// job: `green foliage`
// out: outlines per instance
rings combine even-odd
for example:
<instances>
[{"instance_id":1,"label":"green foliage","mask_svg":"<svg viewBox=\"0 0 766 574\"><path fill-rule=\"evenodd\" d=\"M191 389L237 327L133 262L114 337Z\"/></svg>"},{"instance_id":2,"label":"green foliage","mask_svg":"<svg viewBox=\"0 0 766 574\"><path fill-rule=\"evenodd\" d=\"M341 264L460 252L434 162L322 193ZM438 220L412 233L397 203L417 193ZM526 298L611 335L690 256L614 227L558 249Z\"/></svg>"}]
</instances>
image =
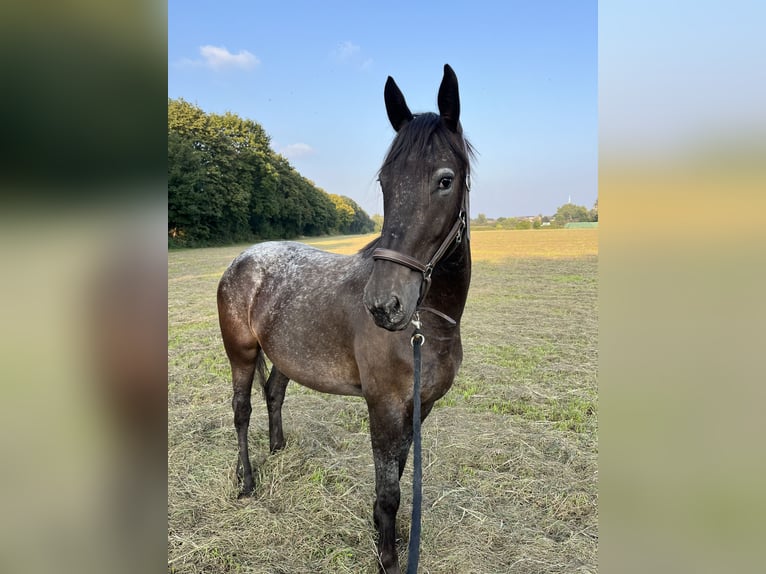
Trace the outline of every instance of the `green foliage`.
<instances>
[{"instance_id":1,"label":"green foliage","mask_svg":"<svg viewBox=\"0 0 766 574\"><path fill-rule=\"evenodd\" d=\"M597 222L598 222L598 198L597 198L592 209L589 211L590 221Z\"/></svg>"},{"instance_id":2,"label":"green foliage","mask_svg":"<svg viewBox=\"0 0 766 574\"><path fill-rule=\"evenodd\" d=\"M346 197L329 195L296 171L287 159L271 150L269 136L259 124L231 113L220 114L206 113L198 107L181 99L168 99L168 232L170 246L201 246L264 239L323 235L333 233L366 233L372 231L374 224L367 214L352 200Z\"/></svg>"},{"instance_id":3,"label":"green foliage","mask_svg":"<svg viewBox=\"0 0 766 574\"><path fill-rule=\"evenodd\" d=\"M552 221L552 227L563 228L567 223L576 222L589 222L591 219L588 211L585 207L568 203L559 207Z\"/></svg>"},{"instance_id":4,"label":"green foliage","mask_svg":"<svg viewBox=\"0 0 766 574\"><path fill-rule=\"evenodd\" d=\"M353 220L355 212L354 208L351 205L344 197L330 193L330 198L334 205L337 213L339 228L345 228L350 226Z\"/></svg>"},{"instance_id":5,"label":"green foliage","mask_svg":"<svg viewBox=\"0 0 766 574\"><path fill-rule=\"evenodd\" d=\"M338 218L337 232L345 235L352 234L360 234L369 233L375 230L375 223L358 204L346 196L329 195L334 204Z\"/></svg>"},{"instance_id":6,"label":"green foliage","mask_svg":"<svg viewBox=\"0 0 766 574\"><path fill-rule=\"evenodd\" d=\"M354 210L354 217L351 224L347 230L340 230L344 233L349 234L364 234L373 232L375 229L375 224L372 219L361 207L348 197L343 196L346 202L350 203Z\"/></svg>"},{"instance_id":7,"label":"green foliage","mask_svg":"<svg viewBox=\"0 0 766 574\"><path fill-rule=\"evenodd\" d=\"M531 229L532 227L532 222L527 219L523 218L518 218L514 224L514 229Z\"/></svg>"},{"instance_id":8,"label":"green foliage","mask_svg":"<svg viewBox=\"0 0 766 574\"><path fill-rule=\"evenodd\" d=\"M540 226L537 218L533 221L525 217L499 217L494 220L494 228L498 230L507 229L514 229L521 230L532 229L533 227L537 228Z\"/></svg>"},{"instance_id":9,"label":"green foliage","mask_svg":"<svg viewBox=\"0 0 766 574\"><path fill-rule=\"evenodd\" d=\"M372 218L373 224L374 222L374 227L373 231L377 232L381 232L382 231L383 221L384 219L382 215L378 214L373 214Z\"/></svg>"}]
</instances>

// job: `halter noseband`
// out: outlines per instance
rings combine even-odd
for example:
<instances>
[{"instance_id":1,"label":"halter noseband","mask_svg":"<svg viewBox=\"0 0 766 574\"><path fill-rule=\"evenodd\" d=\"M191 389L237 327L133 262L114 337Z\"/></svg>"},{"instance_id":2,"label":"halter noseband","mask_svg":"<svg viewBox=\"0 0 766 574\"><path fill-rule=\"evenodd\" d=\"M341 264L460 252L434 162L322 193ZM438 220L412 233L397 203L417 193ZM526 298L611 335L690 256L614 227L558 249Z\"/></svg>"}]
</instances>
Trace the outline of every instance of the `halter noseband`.
<instances>
[{"instance_id":1,"label":"halter noseband","mask_svg":"<svg viewBox=\"0 0 766 574\"><path fill-rule=\"evenodd\" d=\"M463 205L453 226L431 259L425 264L412 257L387 248L376 248L371 255L374 260L385 260L393 262L419 272L423 275L419 298L416 306L416 310L425 298L430 288L432 271L442 258L454 241L456 246L461 243L464 229L469 240L468 228L470 180L470 176L466 175L466 188ZM441 313L436 313L443 317L450 319Z\"/></svg>"}]
</instances>

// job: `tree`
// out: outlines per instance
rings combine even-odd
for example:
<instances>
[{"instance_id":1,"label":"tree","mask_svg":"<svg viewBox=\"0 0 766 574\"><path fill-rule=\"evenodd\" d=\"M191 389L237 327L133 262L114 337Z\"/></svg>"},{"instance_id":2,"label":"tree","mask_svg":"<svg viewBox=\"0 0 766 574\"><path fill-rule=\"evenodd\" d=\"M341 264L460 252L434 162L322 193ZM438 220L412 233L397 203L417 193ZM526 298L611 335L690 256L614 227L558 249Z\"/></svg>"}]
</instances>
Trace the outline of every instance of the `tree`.
<instances>
[{"instance_id":1,"label":"tree","mask_svg":"<svg viewBox=\"0 0 766 574\"><path fill-rule=\"evenodd\" d=\"M355 213L349 226L341 231L344 233L349 234L361 234L373 232L375 228L375 224L371 218L367 214L355 201L345 196L341 196L348 206L349 204Z\"/></svg>"},{"instance_id":2,"label":"tree","mask_svg":"<svg viewBox=\"0 0 766 574\"><path fill-rule=\"evenodd\" d=\"M514 223L513 228L519 230L528 229L532 229L532 222L527 219L523 218L517 218Z\"/></svg>"},{"instance_id":3,"label":"tree","mask_svg":"<svg viewBox=\"0 0 766 574\"><path fill-rule=\"evenodd\" d=\"M354 219L355 211L350 202L345 198L339 195L334 194L330 194L330 198L334 205L336 210L338 223L338 229L339 233L345 233L347 229L349 229Z\"/></svg>"},{"instance_id":4,"label":"tree","mask_svg":"<svg viewBox=\"0 0 766 574\"><path fill-rule=\"evenodd\" d=\"M589 213L590 221L597 222L598 222L598 198L596 198L593 208L591 209Z\"/></svg>"},{"instance_id":5,"label":"tree","mask_svg":"<svg viewBox=\"0 0 766 574\"><path fill-rule=\"evenodd\" d=\"M209 116L199 108L181 99L168 101L168 193L169 229L175 229L177 234L186 238L183 243L191 244L216 243L242 238L248 234L248 209L252 177L248 177L249 166L238 158L229 133L221 128L225 124L220 116ZM233 117L226 120L231 124Z\"/></svg>"},{"instance_id":6,"label":"tree","mask_svg":"<svg viewBox=\"0 0 766 574\"><path fill-rule=\"evenodd\" d=\"M169 132L168 137L168 232L178 245L207 240L210 236L209 220L216 213L216 208L208 201L203 184L204 176L200 151L194 147L193 141L176 132Z\"/></svg>"},{"instance_id":7,"label":"tree","mask_svg":"<svg viewBox=\"0 0 766 574\"><path fill-rule=\"evenodd\" d=\"M559 207L553 219L553 225L556 227L564 227L566 223L575 222L585 222L589 221L589 217L587 209L584 207L568 203Z\"/></svg>"},{"instance_id":8,"label":"tree","mask_svg":"<svg viewBox=\"0 0 766 574\"><path fill-rule=\"evenodd\" d=\"M347 197L331 196L297 172L288 160L271 149L269 136L259 124L231 113L209 114L183 99L168 99L168 231L170 244L191 246L226 243L262 238L288 238L300 235L320 235L338 232L363 233L373 229L374 223L358 205Z\"/></svg>"},{"instance_id":9,"label":"tree","mask_svg":"<svg viewBox=\"0 0 766 574\"><path fill-rule=\"evenodd\" d=\"M371 218L374 224L373 232L382 232L383 220L384 219L382 215L375 213L377 214L373 214L372 218Z\"/></svg>"}]
</instances>

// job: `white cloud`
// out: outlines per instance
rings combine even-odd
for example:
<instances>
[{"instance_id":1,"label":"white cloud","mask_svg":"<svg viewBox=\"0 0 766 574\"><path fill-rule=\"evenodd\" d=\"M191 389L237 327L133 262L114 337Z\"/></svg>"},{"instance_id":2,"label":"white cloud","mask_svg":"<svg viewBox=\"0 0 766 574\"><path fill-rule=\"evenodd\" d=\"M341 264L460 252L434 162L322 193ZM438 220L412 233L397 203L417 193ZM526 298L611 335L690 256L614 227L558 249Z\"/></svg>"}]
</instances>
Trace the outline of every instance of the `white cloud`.
<instances>
[{"instance_id":1,"label":"white cloud","mask_svg":"<svg viewBox=\"0 0 766 574\"><path fill-rule=\"evenodd\" d=\"M337 62L359 68L365 70L370 68L373 62L371 58L367 57L363 54L360 46L350 41L344 41L333 50L332 55Z\"/></svg>"},{"instance_id":2,"label":"white cloud","mask_svg":"<svg viewBox=\"0 0 766 574\"><path fill-rule=\"evenodd\" d=\"M312 155L316 152L311 146L305 143L300 142L298 143L290 144L280 149L280 153L288 159L294 159Z\"/></svg>"},{"instance_id":3,"label":"white cloud","mask_svg":"<svg viewBox=\"0 0 766 574\"><path fill-rule=\"evenodd\" d=\"M205 66L217 71L226 68L232 68L251 69L260 64L260 60L253 54L246 50L242 50L236 54L229 52L227 48L223 47L209 45L205 45L200 47L199 51L203 59L195 61L192 63Z\"/></svg>"},{"instance_id":4,"label":"white cloud","mask_svg":"<svg viewBox=\"0 0 766 574\"><path fill-rule=\"evenodd\" d=\"M349 41L345 41L338 45L334 52L335 56L342 61L351 61L356 55L360 53L360 47L356 45Z\"/></svg>"},{"instance_id":5,"label":"white cloud","mask_svg":"<svg viewBox=\"0 0 766 574\"><path fill-rule=\"evenodd\" d=\"M226 67L237 67L247 69L257 66L260 62L257 57L248 51L242 50L237 54L233 54L224 47L219 47L210 45L200 46L200 53L203 57L207 65L213 69L220 69Z\"/></svg>"}]
</instances>

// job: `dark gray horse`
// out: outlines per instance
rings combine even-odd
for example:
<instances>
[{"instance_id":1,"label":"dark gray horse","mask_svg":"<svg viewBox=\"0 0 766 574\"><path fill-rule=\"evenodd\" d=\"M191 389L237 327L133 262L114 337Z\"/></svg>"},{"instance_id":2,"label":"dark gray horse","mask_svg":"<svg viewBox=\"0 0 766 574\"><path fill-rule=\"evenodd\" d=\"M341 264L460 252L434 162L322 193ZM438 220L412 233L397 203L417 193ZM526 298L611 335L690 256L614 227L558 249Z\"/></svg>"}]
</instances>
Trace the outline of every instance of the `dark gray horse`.
<instances>
[{"instance_id":1,"label":"dark gray horse","mask_svg":"<svg viewBox=\"0 0 766 574\"><path fill-rule=\"evenodd\" d=\"M225 272L218 287L218 309L223 342L231 364L234 394L232 402L239 449L238 471L242 479L242 496L253 492L254 482L248 451L248 428L251 411L251 388L256 372L264 390L269 418L270 447L272 452L285 447L280 413L289 379L321 392L364 397L368 407L376 480L374 519L379 535L378 545L380 569L388 574L400 573L395 541L395 522L400 500L400 480L412 441L413 369L410 323L417 311L426 340L422 353L422 419L451 386L463 358L459 326L469 288L471 263L468 235L468 187L471 149L462 134L457 76L447 64L438 95L439 113L412 114L393 78L388 78L384 93L388 117L397 133L379 174L384 200L384 223L381 236L354 256L331 254L294 242L259 243L239 255ZM274 365L266 381L264 354Z\"/></svg>"}]
</instances>

